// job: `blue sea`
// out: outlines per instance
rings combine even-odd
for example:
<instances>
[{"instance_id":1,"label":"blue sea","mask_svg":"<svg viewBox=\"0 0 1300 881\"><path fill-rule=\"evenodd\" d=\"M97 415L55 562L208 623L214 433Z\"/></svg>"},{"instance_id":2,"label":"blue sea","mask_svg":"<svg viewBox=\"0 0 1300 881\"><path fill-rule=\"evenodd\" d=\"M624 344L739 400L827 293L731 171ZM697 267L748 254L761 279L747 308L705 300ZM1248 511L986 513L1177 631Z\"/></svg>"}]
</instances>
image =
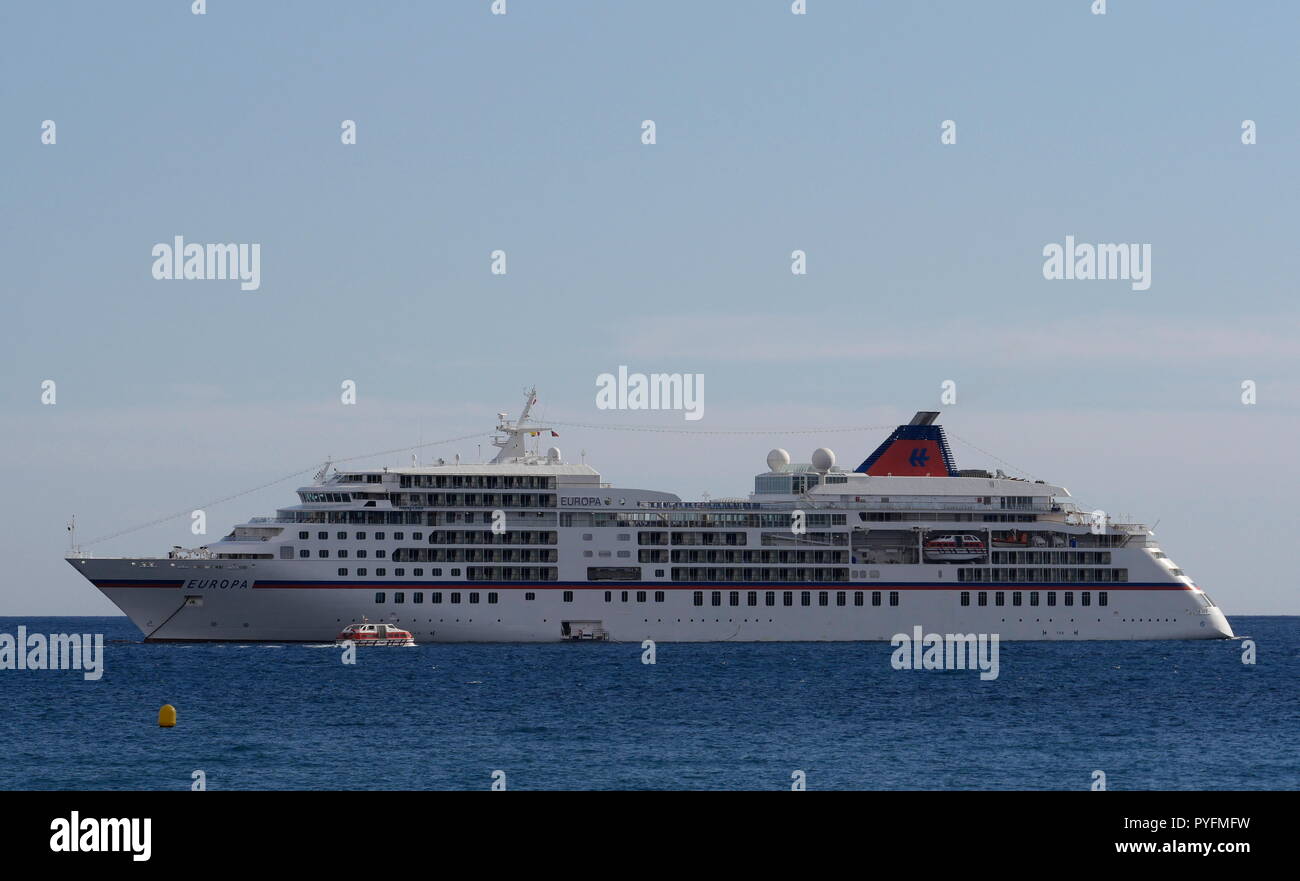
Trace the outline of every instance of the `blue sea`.
<instances>
[{"instance_id":1,"label":"blue sea","mask_svg":"<svg viewBox=\"0 0 1300 881\"><path fill-rule=\"evenodd\" d=\"M981 682L976 671L894 671L889 644L658 644L656 664L643 664L641 644L445 645L359 650L356 665L344 665L333 645L145 644L127 618L105 618L0 618L0 632L102 633L106 641L103 679L86 682L79 671L0 670L0 789L189 790L196 769L205 772L207 789L488 789L499 769L508 789L788 789L800 770L809 789L1090 789L1096 769L1104 772L1108 789L1300 789L1300 617L1233 617L1235 631L1256 643L1257 663L1243 664L1243 642L1003 643L997 680ZM169 702L179 710L176 728L158 728L157 710Z\"/></svg>"}]
</instances>

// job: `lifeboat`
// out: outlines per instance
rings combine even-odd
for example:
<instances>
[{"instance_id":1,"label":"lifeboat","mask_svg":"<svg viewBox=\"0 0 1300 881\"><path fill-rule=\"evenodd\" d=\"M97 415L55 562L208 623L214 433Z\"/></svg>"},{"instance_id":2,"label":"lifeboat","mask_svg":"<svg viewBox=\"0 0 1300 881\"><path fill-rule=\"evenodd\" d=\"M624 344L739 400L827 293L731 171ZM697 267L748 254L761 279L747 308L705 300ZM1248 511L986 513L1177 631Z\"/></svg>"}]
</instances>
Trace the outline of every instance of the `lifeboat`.
<instances>
[{"instance_id":1,"label":"lifeboat","mask_svg":"<svg viewBox=\"0 0 1300 881\"><path fill-rule=\"evenodd\" d=\"M387 624L362 623L349 625L342 630L336 640L336 645L342 646L349 643L359 646L415 646L413 635L409 632Z\"/></svg>"},{"instance_id":2,"label":"lifeboat","mask_svg":"<svg viewBox=\"0 0 1300 881\"><path fill-rule=\"evenodd\" d=\"M923 543L925 559L937 561L952 561L956 562L976 560L984 557L986 550L984 542L977 536L969 534L938 535Z\"/></svg>"}]
</instances>

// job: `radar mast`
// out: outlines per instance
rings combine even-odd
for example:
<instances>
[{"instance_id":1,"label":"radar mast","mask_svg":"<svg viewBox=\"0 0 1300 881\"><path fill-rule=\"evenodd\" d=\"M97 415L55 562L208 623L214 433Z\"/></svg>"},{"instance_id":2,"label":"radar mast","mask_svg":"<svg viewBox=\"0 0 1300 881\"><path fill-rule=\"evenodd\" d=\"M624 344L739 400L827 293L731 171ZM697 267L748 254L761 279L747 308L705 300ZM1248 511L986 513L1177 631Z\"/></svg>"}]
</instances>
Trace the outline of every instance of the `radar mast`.
<instances>
[{"instance_id":1,"label":"radar mast","mask_svg":"<svg viewBox=\"0 0 1300 881\"><path fill-rule=\"evenodd\" d=\"M529 424L532 408L537 404L536 387L534 386L525 391L526 399L524 407L518 419L512 423L508 419L506 413L498 413L498 423L495 430L501 434L492 438L492 444L500 449L491 462L492 464L513 463L524 463L531 464L543 461L543 457L528 453L526 447L526 437L533 435L539 435L544 431L552 431L546 426Z\"/></svg>"}]
</instances>

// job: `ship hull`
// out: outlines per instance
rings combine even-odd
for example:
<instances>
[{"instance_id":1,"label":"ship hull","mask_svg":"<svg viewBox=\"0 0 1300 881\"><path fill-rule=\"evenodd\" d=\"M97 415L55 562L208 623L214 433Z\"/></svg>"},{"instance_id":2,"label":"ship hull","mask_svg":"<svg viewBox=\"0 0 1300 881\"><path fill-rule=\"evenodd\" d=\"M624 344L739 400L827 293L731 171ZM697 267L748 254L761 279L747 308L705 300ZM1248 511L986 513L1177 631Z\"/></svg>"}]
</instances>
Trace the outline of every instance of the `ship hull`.
<instances>
[{"instance_id":1,"label":"ship hull","mask_svg":"<svg viewBox=\"0 0 1300 881\"><path fill-rule=\"evenodd\" d=\"M382 621L410 631L417 642L558 642L575 629L602 629L612 641L888 641L919 626L927 633L985 633L1010 641L1209 639L1234 636L1220 608L1201 602L1199 590L1177 583L1127 584L982 584L978 586L902 581L827 584L610 582L510 584L410 579L354 580L324 577L324 568L287 560L241 564L153 559L72 559L68 561L133 621L147 641L332 642L344 626L365 620ZM1030 594L1039 594L1042 605L1028 606ZM1025 605L1011 606L1013 593L1020 593Z\"/></svg>"}]
</instances>

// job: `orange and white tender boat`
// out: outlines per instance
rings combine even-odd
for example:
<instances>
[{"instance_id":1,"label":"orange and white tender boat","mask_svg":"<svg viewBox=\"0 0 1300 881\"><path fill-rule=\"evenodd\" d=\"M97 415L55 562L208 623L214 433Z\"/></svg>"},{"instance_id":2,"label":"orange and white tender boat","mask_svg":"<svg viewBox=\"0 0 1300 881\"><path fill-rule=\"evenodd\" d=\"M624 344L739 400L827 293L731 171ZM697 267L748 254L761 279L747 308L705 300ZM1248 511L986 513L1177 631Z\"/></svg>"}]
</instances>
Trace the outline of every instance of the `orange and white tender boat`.
<instances>
[{"instance_id":1,"label":"orange and white tender boat","mask_svg":"<svg viewBox=\"0 0 1300 881\"><path fill-rule=\"evenodd\" d=\"M336 640L336 644L341 646L349 643L359 646L415 646L412 634L408 631L386 624L363 623L349 625L342 630Z\"/></svg>"},{"instance_id":2,"label":"orange and white tender boat","mask_svg":"<svg viewBox=\"0 0 1300 881\"><path fill-rule=\"evenodd\" d=\"M924 554L926 559L932 561L970 561L982 559L985 555L985 545L979 536L968 534L947 534L936 536L924 542Z\"/></svg>"}]
</instances>

